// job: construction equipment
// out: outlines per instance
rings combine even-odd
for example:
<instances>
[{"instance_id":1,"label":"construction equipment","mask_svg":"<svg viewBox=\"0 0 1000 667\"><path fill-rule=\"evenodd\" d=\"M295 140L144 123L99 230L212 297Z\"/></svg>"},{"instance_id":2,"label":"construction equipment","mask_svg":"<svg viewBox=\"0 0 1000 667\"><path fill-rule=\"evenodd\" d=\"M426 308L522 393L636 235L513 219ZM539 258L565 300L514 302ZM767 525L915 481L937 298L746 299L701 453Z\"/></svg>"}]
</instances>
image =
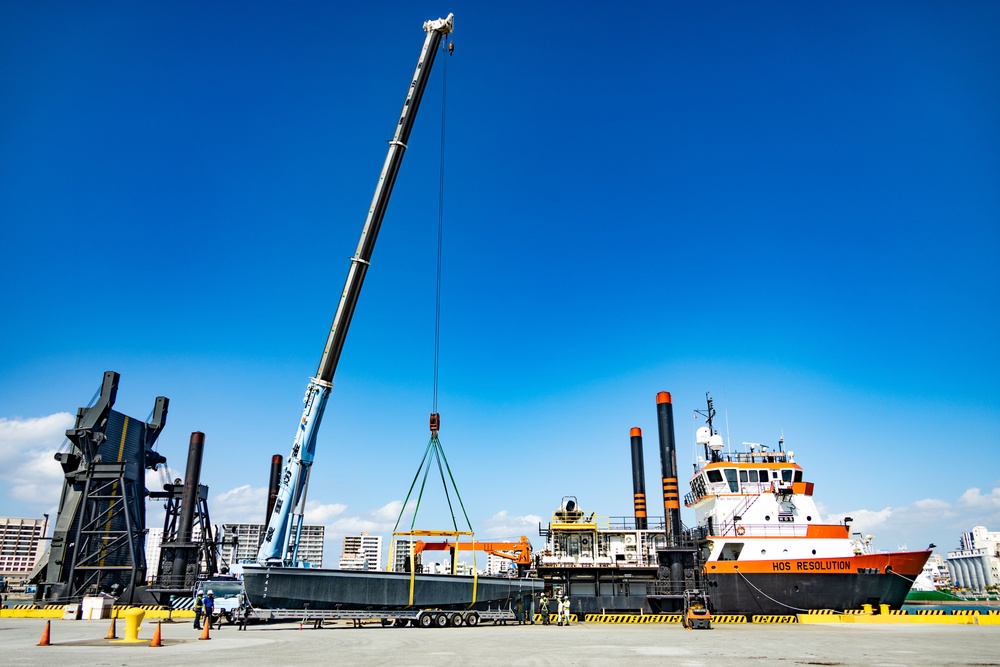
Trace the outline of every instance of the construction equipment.
<instances>
[{"instance_id":1,"label":"construction equipment","mask_svg":"<svg viewBox=\"0 0 1000 667\"><path fill-rule=\"evenodd\" d=\"M682 620L683 626L687 629L711 629L711 615L706 594L703 591L696 589L685 590L683 597L684 605Z\"/></svg>"},{"instance_id":2,"label":"construction equipment","mask_svg":"<svg viewBox=\"0 0 1000 667\"><path fill-rule=\"evenodd\" d=\"M426 542L419 540L414 543L413 552L414 557L425 551L446 551L450 552L454 561L456 551L480 551L508 559L514 562L520 573L530 568L532 563L531 545L526 536L521 536L520 541L482 542Z\"/></svg>"},{"instance_id":3,"label":"construction equipment","mask_svg":"<svg viewBox=\"0 0 1000 667\"><path fill-rule=\"evenodd\" d=\"M316 439L336 369L372 254L422 96L441 40L453 31L454 17L450 13L447 18L425 22L426 37L400 115L361 235L358 247L351 264L316 375L308 383L304 398L304 407L291 450L284 467L276 500L257 557L257 562L298 566L298 545L301 532L310 470L315 457Z\"/></svg>"},{"instance_id":4,"label":"construction equipment","mask_svg":"<svg viewBox=\"0 0 1000 667\"><path fill-rule=\"evenodd\" d=\"M35 600L55 604L78 602L86 595L109 593L123 603L135 603L144 600L147 569L145 557L145 524L146 470L154 470L167 461L153 447L166 422L169 400L162 396L157 397L148 423L114 410L120 376L117 372L107 371L92 406L78 408L74 426L65 432L71 447L54 455L64 474L63 488L52 538L29 579L37 585Z\"/></svg>"}]
</instances>

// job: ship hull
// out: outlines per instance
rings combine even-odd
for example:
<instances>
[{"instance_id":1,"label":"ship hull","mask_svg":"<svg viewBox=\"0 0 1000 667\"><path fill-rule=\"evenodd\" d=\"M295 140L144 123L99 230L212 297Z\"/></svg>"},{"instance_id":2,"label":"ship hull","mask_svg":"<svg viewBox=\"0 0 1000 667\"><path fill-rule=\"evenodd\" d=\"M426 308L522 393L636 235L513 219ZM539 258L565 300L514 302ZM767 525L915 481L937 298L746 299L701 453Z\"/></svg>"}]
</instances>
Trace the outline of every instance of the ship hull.
<instances>
[{"instance_id":1,"label":"ship hull","mask_svg":"<svg viewBox=\"0 0 1000 667\"><path fill-rule=\"evenodd\" d=\"M244 586L249 603L255 608L329 610L387 610L413 608L468 609L480 610L505 608L515 603L518 598L527 598L542 591L542 580L487 577L419 574L413 577L413 598L410 602L411 575L407 573L356 571L309 568L291 568L248 566L244 570Z\"/></svg>"},{"instance_id":2,"label":"ship hull","mask_svg":"<svg viewBox=\"0 0 1000 667\"><path fill-rule=\"evenodd\" d=\"M874 606L887 605L893 609L899 609L929 556L930 551L856 555L852 557L778 561L711 561L706 564L706 576L711 607L717 613L787 614L815 610L859 610L865 603Z\"/></svg>"},{"instance_id":3,"label":"ship hull","mask_svg":"<svg viewBox=\"0 0 1000 667\"><path fill-rule=\"evenodd\" d=\"M859 610L865 603L877 607L883 603L894 609L900 609L912 584L892 574L863 574L853 573L840 575L806 575L796 576L772 574L724 575L708 575L710 603L713 613L791 614L817 610Z\"/></svg>"}]
</instances>

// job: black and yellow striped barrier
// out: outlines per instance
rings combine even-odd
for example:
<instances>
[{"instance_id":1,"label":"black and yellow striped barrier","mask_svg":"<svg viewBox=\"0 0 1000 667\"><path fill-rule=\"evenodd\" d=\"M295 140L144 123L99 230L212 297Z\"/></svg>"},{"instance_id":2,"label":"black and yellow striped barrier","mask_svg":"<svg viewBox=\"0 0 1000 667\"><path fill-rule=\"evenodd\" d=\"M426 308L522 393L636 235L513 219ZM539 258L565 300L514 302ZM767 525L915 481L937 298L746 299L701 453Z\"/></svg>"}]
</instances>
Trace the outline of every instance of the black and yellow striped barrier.
<instances>
[{"instance_id":1,"label":"black and yellow striped barrier","mask_svg":"<svg viewBox=\"0 0 1000 667\"><path fill-rule=\"evenodd\" d=\"M584 616L585 622L592 623L619 624L648 624L673 623L680 624L682 616L678 614L588 614Z\"/></svg>"},{"instance_id":2,"label":"black and yellow striped barrier","mask_svg":"<svg viewBox=\"0 0 1000 667\"><path fill-rule=\"evenodd\" d=\"M954 615L980 615L980 610L971 610L967 609L965 610L953 610L952 613Z\"/></svg>"},{"instance_id":3,"label":"black and yellow striped barrier","mask_svg":"<svg viewBox=\"0 0 1000 667\"><path fill-rule=\"evenodd\" d=\"M760 623L765 624L792 623L796 623L798 619L793 615L753 615L752 622L756 624Z\"/></svg>"},{"instance_id":4,"label":"black and yellow striped barrier","mask_svg":"<svg viewBox=\"0 0 1000 667\"><path fill-rule=\"evenodd\" d=\"M826 609L812 609L807 611L808 614L832 614L839 613L834 610Z\"/></svg>"},{"instance_id":5,"label":"black and yellow striped barrier","mask_svg":"<svg viewBox=\"0 0 1000 667\"><path fill-rule=\"evenodd\" d=\"M944 610L936 609L924 610L926 609L916 610L917 615L945 615Z\"/></svg>"},{"instance_id":6,"label":"black and yellow striped barrier","mask_svg":"<svg viewBox=\"0 0 1000 667\"><path fill-rule=\"evenodd\" d=\"M718 615L713 615L711 619L712 623L723 623L732 624L747 623L747 616L743 614L720 614Z\"/></svg>"},{"instance_id":7,"label":"black and yellow striped barrier","mask_svg":"<svg viewBox=\"0 0 1000 667\"><path fill-rule=\"evenodd\" d=\"M549 616L550 624L554 625L558 625L558 620L556 614L552 614ZM535 623L540 624L543 622L541 614L535 614L533 618ZM570 622L574 623L578 622L578 618L576 614L570 614Z\"/></svg>"}]
</instances>

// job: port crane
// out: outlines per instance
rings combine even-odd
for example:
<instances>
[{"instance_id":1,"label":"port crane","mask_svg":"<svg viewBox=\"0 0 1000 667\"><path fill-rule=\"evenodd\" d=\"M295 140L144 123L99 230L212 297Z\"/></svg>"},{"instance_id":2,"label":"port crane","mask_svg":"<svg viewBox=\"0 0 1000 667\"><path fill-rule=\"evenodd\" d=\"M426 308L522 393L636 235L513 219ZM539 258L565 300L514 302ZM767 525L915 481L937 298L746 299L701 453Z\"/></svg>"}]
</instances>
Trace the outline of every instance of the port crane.
<instances>
[{"instance_id":1,"label":"port crane","mask_svg":"<svg viewBox=\"0 0 1000 667\"><path fill-rule=\"evenodd\" d=\"M381 173L374 194L331 326L316 375L309 380L303 401L304 407L291 450L282 472L276 500L257 557L259 563L271 565L299 566L298 554L309 475L314 459L317 435L351 320L357 303L376 240L407 145L409 137L441 40L452 33L454 25L453 13L445 18L424 22L426 36Z\"/></svg>"}]
</instances>

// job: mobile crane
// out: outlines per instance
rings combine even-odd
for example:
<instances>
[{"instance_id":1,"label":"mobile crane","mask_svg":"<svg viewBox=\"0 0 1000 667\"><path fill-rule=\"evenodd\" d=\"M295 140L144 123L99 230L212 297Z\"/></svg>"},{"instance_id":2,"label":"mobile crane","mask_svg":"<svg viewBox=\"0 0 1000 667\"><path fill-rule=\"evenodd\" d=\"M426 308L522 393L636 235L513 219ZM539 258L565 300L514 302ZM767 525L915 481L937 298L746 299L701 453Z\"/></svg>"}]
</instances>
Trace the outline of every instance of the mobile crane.
<instances>
[{"instance_id":1,"label":"mobile crane","mask_svg":"<svg viewBox=\"0 0 1000 667\"><path fill-rule=\"evenodd\" d=\"M290 453L282 472L278 493L257 557L259 563L268 565L299 566L298 545L300 540L309 476L315 453L317 435L336 370L377 237L405 151L407 143L432 66L442 39L453 31L454 17L450 13L447 18L424 22L426 36L400 115L361 235L358 247L351 264L316 375L309 380L303 401L304 407Z\"/></svg>"}]
</instances>

